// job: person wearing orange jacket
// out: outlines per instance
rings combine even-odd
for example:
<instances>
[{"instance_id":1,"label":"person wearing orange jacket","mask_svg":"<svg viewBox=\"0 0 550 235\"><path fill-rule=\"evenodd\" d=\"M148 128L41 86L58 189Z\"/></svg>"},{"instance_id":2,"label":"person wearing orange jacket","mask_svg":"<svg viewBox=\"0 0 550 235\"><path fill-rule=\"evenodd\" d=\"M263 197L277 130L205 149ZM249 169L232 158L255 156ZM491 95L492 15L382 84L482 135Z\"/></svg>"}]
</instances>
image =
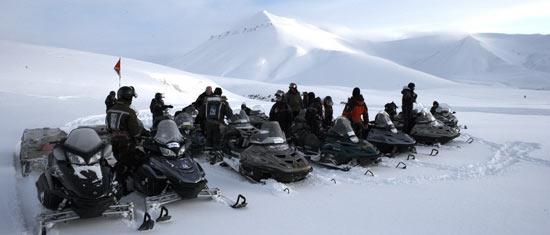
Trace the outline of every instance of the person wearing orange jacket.
<instances>
[{"instance_id":1,"label":"person wearing orange jacket","mask_svg":"<svg viewBox=\"0 0 550 235\"><path fill-rule=\"evenodd\" d=\"M349 119L351 123L356 135L360 138L366 138L369 119L368 110L367 106L361 93L359 88L355 87L352 93L352 97L348 98L348 101L343 111L342 116L343 116Z\"/></svg>"}]
</instances>

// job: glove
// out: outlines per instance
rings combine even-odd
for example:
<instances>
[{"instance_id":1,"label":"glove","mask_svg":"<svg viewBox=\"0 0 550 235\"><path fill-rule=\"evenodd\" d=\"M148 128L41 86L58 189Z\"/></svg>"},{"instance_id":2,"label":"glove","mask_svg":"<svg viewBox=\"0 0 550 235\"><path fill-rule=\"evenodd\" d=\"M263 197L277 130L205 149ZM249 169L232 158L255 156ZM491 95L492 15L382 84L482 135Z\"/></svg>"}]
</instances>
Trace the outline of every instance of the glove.
<instances>
[{"instance_id":1,"label":"glove","mask_svg":"<svg viewBox=\"0 0 550 235\"><path fill-rule=\"evenodd\" d=\"M173 106L172 105L168 105L165 107L169 108L173 108Z\"/></svg>"}]
</instances>

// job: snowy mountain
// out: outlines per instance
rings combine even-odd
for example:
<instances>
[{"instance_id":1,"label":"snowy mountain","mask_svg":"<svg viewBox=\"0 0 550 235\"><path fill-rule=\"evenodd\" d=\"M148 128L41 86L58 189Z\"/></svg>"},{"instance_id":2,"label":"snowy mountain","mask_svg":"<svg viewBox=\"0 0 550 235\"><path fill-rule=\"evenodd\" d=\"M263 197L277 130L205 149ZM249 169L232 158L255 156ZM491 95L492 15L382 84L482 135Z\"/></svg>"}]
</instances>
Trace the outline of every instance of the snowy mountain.
<instances>
[{"instance_id":1,"label":"snowy mountain","mask_svg":"<svg viewBox=\"0 0 550 235\"><path fill-rule=\"evenodd\" d=\"M369 51L374 51L378 55L406 66L438 76L458 81L464 81L478 83L499 83L515 87L537 89L550 89L550 36L540 35L515 35L493 34L455 35L437 35L425 36L375 44L369 42Z\"/></svg>"},{"instance_id":2,"label":"snowy mountain","mask_svg":"<svg viewBox=\"0 0 550 235\"><path fill-rule=\"evenodd\" d=\"M453 83L443 79L399 65L391 61L370 55L354 47L343 38L337 35L323 30L315 26L292 19L276 16L264 10L231 29L218 35L213 35L207 41L172 64L175 67L193 72L225 77L233 77L263 81L278 82L283 83L294 81L304 84L354 86L367 87L377 89L397 89L411 81L416 82L419 87L440 87L452 85Z\"/></svg>"}]
</instances>

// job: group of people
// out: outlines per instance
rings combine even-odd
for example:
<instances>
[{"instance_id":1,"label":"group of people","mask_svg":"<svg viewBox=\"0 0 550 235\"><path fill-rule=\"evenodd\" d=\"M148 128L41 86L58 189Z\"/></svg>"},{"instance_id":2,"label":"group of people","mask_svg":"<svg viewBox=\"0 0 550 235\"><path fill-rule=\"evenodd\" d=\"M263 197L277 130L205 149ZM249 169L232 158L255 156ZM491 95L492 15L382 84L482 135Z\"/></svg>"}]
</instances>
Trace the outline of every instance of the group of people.
<instances>
[{"instance_id":1,"label":"group of people","mask_svg":"<svg viewBox=\"0 0 550 235\"><path fill-rule=\"evenodd\" d=\"M128 174L129 170L138 165L144 160L144 154L137 150L136 146L140 137L148 132L138 118L136 111L129 107L137 94L133 86L122 86L117 92L111 91L105 100L106 110L106 122L107 128L112 135L113 152L118 162L114 169L123 177ZM279 90L275 93L274 103L269 113L269 120L278 122L287 136L291 136L290 130L297 117L301 116L313 134L318 135L322 129L329 129L333 124L333 102L331 96L327 96L322 99L311 92L299 93L296 83L290 83L287 93ZM206 138L206 145L215 150L221 148L222 134L225 127L225 119L231 118L233 112L227 101L226 97L222 95L222 89L218 87L213 90L209 85L190 106L199 111L195 121L201 128ZM349 97L341 115L349 119L355 132L358 137L365 138L367 133L369 122L368 108L360 89L356 86ZM414 91L415 83L410 83L402 89L402 108L404 128L405 133L409 133L413 125L413 105L416 101L417 95ZM160 121L167 117L166 110L174 106L164 104L162 93L156 93L150 104L150 109L153 119L152 129L154 130ZM397 106L393 102L385 105L385 110L393 120ZM250 114L250 109L243 103L241 109Z\"/></svg>"}]
</instances>

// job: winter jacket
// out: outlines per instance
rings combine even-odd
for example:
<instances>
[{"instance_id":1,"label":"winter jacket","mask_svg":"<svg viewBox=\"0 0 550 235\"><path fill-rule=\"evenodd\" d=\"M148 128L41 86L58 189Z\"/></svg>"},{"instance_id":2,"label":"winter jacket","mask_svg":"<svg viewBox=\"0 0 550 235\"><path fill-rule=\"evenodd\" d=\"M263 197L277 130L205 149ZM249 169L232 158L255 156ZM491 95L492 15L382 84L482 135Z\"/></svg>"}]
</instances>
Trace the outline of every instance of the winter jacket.
<instances>
[{"instance_id":1,"label":"winter jacket","mask_svg":"<svg viewBox=\"0 0 550 235\"><path fill-rule=\"evenodd\" d=\"M152 99L150 105L150 110L154 118L163 116L165 110L172 107L171 105L165 105L163 100L161 99Z\"/></svg>"},{"instance_id":2,"label":"winter jacket","mask_svg":"<svg viewBox=\"0 0 550 235\"><path fill-rule=\"evenodd\" d=\"M332 126L333 124L333 107L329 105L323 105L324 109L323 123L323 127L327 128Z\"/></svg>"},{"instance_id":3,"label":"winter jacket","mask_svg":"<svg viewBox=\"0 0 550 235\"><path fill-rule=\"evenodd\" d=\"M221 123L225 123L223 118L229 118L233 115L231 108L227 102L222 100L220 96L206 97L204 104L200 108L197 116L195 122L202 125L208 121L212 121Z\"/></svg>"},{"instance_id":4,"label":"winter jacket","mask_svg":"<svg viewBox=\"0 0 550 235\"><path fill-rule=\"evenodd\" d=\"M278 101L272 107L269 114L269 120L272 121L277 121L284 132L288 134L294 117L293 116L292 110L290 106L286 102Z\"/></svg>"},{"instance_id":5,"label":"winter jacket","mask_svg":"<svg viewBox=\"0 0 550 235\"><path fill-rule=\"evenodd\" d=\"M312 133L318 136L320 132L320 130L322 123L322 104L318 101L314 100L314 102L310 103L309 107L306 110L306 117L305 115L307 125L309 126Z\"/></svg>"},{"instance_id":6,"label":"winter jacket","mask_svg":"<svg viewBox=\"0 0 550 235\"><path fill-rule=\"evenodd\" d=\"M297 90L293 89L289 89L289 90L285 95L286 102L290 107L292 112L298 112L302 109L303 103L300 93Z\"/></svg>"},{"instance_id":7,"label":"winter jacket","mask_svg":"<svg viewBox=\"0 0 550 235\"><path fill-rule=\"evenodd\" d=\"M402 97L402 111L405 113L412 113L413 105L416 101L417 95L415 92L408 87L406 85L401 92L403 96Z\"/></svg>"},{"instance_id":8,"label":"winter jacket","mask_svg":"<svg viewBox=\"0 0 550 235\"><path fill-rule=\"evenodd\" d=\"M208 95L205 93L207 92L204 92L200 94L194 103L197 110L201 108L204 103L206 98L214 96L212 95L214 94Z\"/></svg>"},{"instance_id":9,"label":"winter jacket","mask_svg":"<svg viewBox=\"0 0 550 235\"><path fill-rule=\"evenodd\" d=\"M360 95L353 97L349 98L347 103L343 111L342 115L350 120L352 124L368 124L369 120L368 109L366 104L362 95Z\"/></svg>"},{"instance_id":10,"label":"winter jacket","mask_svg":"<svg viewBox=\"0 0 550 235\"><path fill-rule=\"evenodd\" d=\"M109 132L115 135L123 135L130 138L138 137L141 133L142 127L141 123L137 117L136 112L132 109L128 103L121 101L117 101L113 107L107 111L106 120L106 125Z\"/></svg>"}]
</instances>

